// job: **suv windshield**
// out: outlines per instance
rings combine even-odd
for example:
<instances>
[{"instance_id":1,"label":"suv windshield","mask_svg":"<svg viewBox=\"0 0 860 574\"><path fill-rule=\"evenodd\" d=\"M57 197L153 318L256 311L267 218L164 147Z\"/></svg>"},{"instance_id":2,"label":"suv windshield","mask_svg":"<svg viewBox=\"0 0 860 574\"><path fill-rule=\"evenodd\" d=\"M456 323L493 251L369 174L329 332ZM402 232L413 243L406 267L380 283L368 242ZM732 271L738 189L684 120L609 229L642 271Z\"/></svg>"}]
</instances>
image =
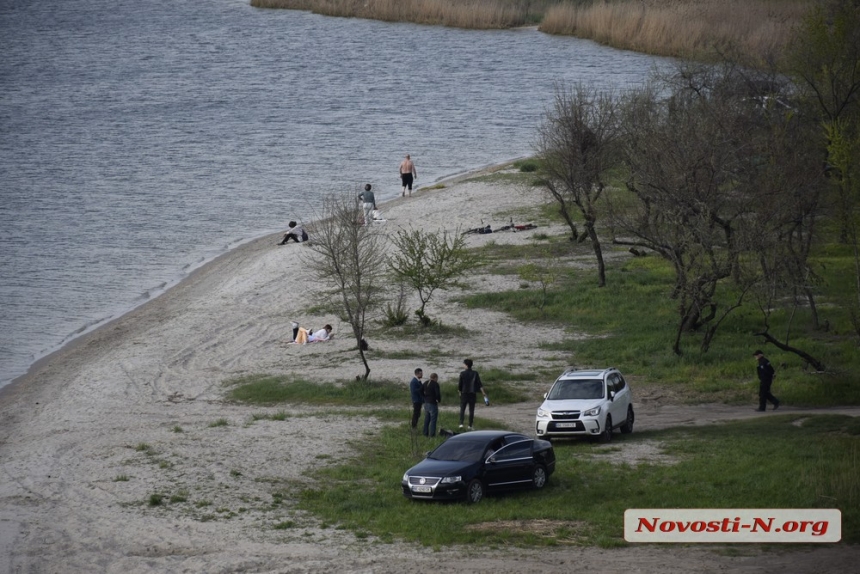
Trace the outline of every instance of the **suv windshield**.
<instances>
[{"instance_id":1,"label":"suv windshield","mask_svg":"<svg viewBox=\"0 0 860 574\"><path fill-rule=\"evenodd\" d=\"M452 461L474 462L481 460L486 445L486 441L470 441L466 440L452 441L449 440L442 444L431 453L428 458L437 460Z\"/></svg>"},{"instance_id":2,"label":"suv windshield","mask_svg":"<svg viewBox=\"0 0 860 574\"><path fill-rule=\"evenodd\" d=\"M604 385L602 380L598 379L594 380L559 380L555 383L546 398L552 400L587 399L599 399L604 397Z\"/></svg>"}]
</instances>

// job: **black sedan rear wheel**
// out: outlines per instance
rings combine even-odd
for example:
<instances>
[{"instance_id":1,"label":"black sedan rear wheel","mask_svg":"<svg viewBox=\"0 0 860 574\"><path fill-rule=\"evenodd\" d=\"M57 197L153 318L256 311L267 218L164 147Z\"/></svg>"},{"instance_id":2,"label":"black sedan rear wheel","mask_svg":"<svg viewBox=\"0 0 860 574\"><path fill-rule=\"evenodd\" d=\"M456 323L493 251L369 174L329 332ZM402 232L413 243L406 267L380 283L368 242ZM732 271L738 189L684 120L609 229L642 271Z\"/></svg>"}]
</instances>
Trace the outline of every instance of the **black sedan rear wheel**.
<instances>
[{"instance_id":1,"label":"black sedan rear wheel","mask_svg":"<svg viewBox=\"0 0 860 574\"><path fill-rule=\"evenodd\" d=\"M480 502L484 496L484 487L482 483L479 479L474 479L468 483L466 494L467 498L467 502L472 504Z\"/></svg>"},{"instance_id":2,"label":"black sedan rear wheel","mask_svg":"<svg viewBox=\"0 0 860 574\"><path fill-rule=\"evenodd\" d=\"M537 465L533 471L533 475L532 480L534 488L539 489L543 488L546 484L547 480L547 476L546 469L541 465Z\"/></svg>"}]
</instances>

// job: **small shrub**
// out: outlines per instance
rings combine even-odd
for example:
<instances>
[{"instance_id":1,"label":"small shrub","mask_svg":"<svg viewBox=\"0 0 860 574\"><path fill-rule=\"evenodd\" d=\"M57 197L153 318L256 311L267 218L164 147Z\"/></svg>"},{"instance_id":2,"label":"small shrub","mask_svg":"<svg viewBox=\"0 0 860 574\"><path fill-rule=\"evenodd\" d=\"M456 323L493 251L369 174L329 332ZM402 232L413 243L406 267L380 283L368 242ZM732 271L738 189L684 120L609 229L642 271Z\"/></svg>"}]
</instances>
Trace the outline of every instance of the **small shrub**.
<instances>
[{"instance_id":1,"label":"small shrub","mask_svg":"<svg viewBox=\"0 0 860 574\"><path fill-rule=\"evenodd\" d=\"M284 530L294 528L296 525L294 521L285 521L275 524L273 528L277 530Z\"/></svg>"},{"instance_id":2,"label":"small shrub","mask_svg":"<svg viewBox=\"0 0 860 574\"><path fill-rule=\"evenodd\" d=\"M405 307L400 304L393 306L390 303L386 305L385 311L385 318L382 322L383 325L387 327L392 327L404 325L408 321L409 315Z\"/></svg>"},{"instance_id":3,"label":"small shrub","mask_svg":"<svg viewBox=\"0 0 860 574\"><path fill-rule=\"evenodd\" d=\"M178 425L177 425L172 428L174 433L180 433L184 432L182 428Z\"/></svg>"},{"instance_id":4,"label":"small shrub","mask_svg":"<svg viewBox=\"0 0 860 574\"><path fill-rule=\"evenodd\" d=\"M225 418L220 418L215 421L209 424L210 428L227 426L229 425L229 421Z\"/></svg>"},{"instance_id":5,"label":"small shrub","mask_svg":"<svg viewBox=\"0 0 860 574\"><path fill-rule=\"evenodd\" d=\"M158 506L162 504L164 499L164 495L159 493L154 493L149 496L148 504L151 506Z\"/></svg>"},{"instance_id":6,"label":"small shrub","mask_svg":"<svg viewBox=\"0 0 860 574\"><path fill-rule=\"evenodd\" d=\"M129 479L128 475L121 474L121 475L116 476L113 480L115 481L113 482L124 482L129 481Z\"/></svg>"}]
</instances>

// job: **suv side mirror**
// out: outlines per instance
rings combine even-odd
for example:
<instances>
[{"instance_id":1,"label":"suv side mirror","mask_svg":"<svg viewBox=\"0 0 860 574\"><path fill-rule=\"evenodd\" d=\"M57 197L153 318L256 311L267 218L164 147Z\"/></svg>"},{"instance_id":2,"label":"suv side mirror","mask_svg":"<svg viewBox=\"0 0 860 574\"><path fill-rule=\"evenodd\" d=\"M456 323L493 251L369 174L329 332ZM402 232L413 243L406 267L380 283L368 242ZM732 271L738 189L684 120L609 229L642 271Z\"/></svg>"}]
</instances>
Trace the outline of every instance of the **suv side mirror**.
<instances>
[{"instance_id":1,"label":"suv side mirror","mask_svg":"<svg viewBox=\"0 0 860 574\"><path fill-rule=\"evenodd\" d=\"M614 391L609 391L609 397L611 401L614 401L614 397L616 396L616 392Z\"/></svg>"},{"instance_id":2,"label":"suv side mirror","mask_svg":"<svg viewBox=\"0 0 860 574\"><path fill-rule=\"evenodd\" d=\"M544 393L543 396L544 399L546 399L548 395L548 393Z\"/></svg>"}]
</instances>

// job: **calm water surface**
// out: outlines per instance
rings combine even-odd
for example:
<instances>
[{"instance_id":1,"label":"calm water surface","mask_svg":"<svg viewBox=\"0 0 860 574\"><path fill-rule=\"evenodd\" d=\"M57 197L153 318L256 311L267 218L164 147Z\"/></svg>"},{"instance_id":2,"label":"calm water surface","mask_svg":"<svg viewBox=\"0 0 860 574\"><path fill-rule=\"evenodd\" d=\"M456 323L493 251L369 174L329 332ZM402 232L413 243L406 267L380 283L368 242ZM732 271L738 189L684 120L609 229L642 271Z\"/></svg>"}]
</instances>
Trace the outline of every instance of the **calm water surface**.
<instances>
[{"instance_id":1,"label":"calm water surface","mask_svg":"<svg viewBox=\"0 0 860 574\"><path fill-rule=\"evenodd\" d=\"M0 0L0 247L0 387L20 375L37 359L78 335L160 293L197 266L241 242L282 229L287 220L308 215L323 193L374 183L382 200L399 194L398 164L405 153L412 153L423 185L454 174L530 154L536 129L558 83L584 82L621 88L642 83L649 71L667 61L528 30L483 32L316 16L305 12L256 10L242 0Z\"/></svg>"}]
</instances>

